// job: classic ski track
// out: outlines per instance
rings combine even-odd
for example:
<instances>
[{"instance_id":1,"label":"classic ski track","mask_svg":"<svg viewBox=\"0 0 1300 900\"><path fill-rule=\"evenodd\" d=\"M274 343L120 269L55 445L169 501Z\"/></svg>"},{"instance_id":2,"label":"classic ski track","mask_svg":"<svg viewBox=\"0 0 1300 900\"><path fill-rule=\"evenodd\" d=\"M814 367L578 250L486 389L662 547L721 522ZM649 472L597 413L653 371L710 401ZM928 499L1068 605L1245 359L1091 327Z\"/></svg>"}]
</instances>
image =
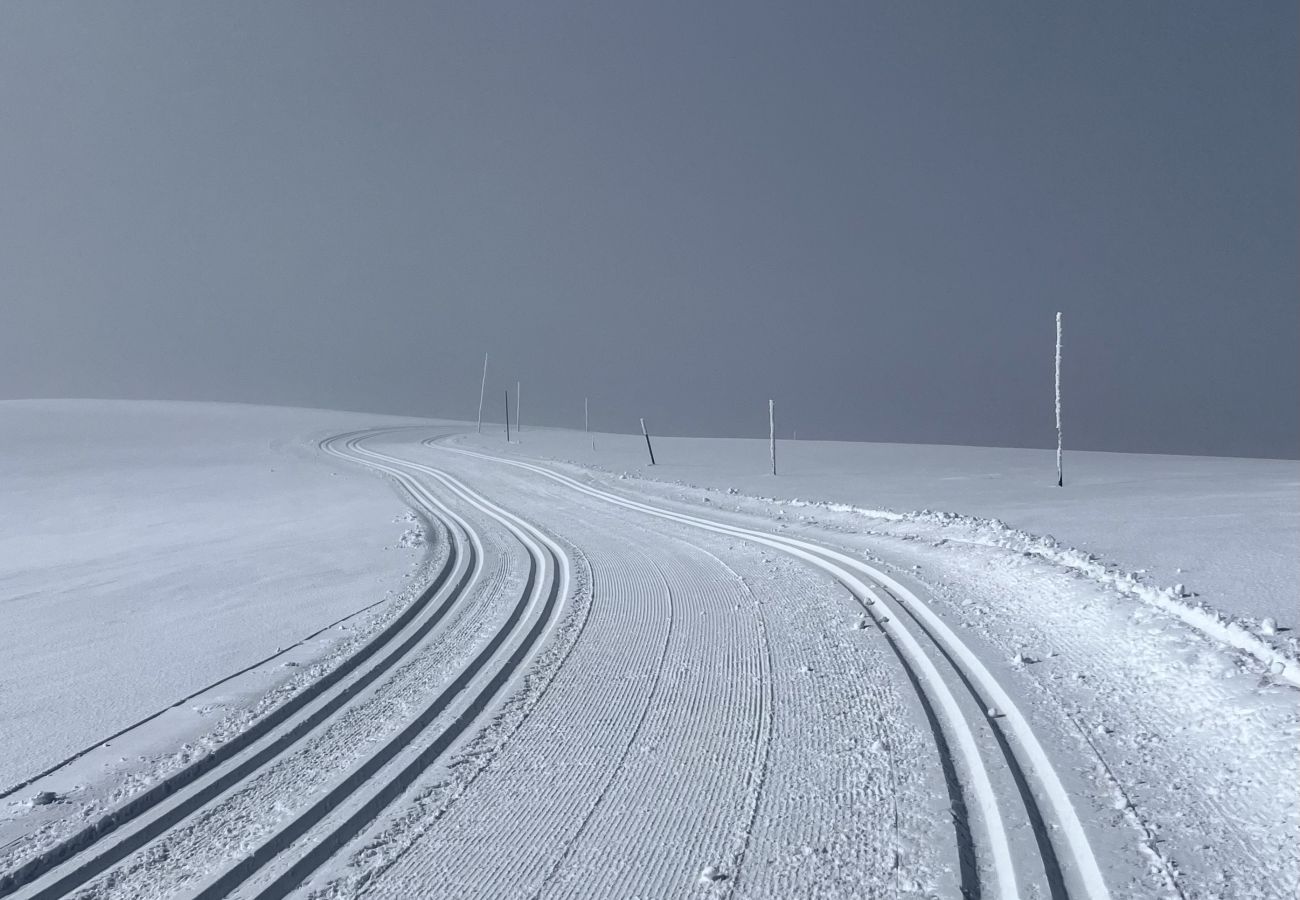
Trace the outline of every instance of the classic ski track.
<instances>
[{"instance_id":1,"label":"classic ski track","mask_svg":"<svg viewBox=\"0 0 1300 900\"><path fill-rule=\"evenodd\" d=\"M494 762L497 779L474 803L500 809L499 815L444 821L436 845L386 868L383 878L367 880L365 893L407 898L436 884L444 896L522 896L578 892L586 896L620 896L620 887L600 886L601 879L628 871L601 861L596 877L567 881L573 847L584 846L588 855L611 841L627 847L653 846L627 831L659 824L623 821L618 815L599 829L598 847L586 847L582 839L613 789L641 797L646 776L680 788L680 779L657 764L647 770L640 756L634 785L619 783L640 735L651 733L660 748L712 747L730 761L717 780L695 785L717 793L716 815L672 832L690 835L688 852L672 852L670 885L691 884L701 857L709 861L753 812L744 800L734 804L726 798L743 795L758 780L749 770L749 758L762 756L762 742L750 752L745 734L767 718L749 708L761 692L752 673L705 684L696 671L670 691L685 692L690 704L707 703L709 712L692 714L681 702L662 701L665 659L671 656L680 664L709 657L700 641L717 649L716 630L745 602L744 587L691 544L656 527L634 526L685 550L692 565L675 582L656 571L660 568L611 526L625 526L628 520L600 505L580 514L583 527L602 548L592 565L596 607L584 630L583 665L551 683L564 699L544 699L530 717L533 741L541 740L548 753L523 757L509 750ZM675 620L686 614L674 591L691 590L691 600L713 606L711 637L666 629L665 600L673 607ZM682 711L699 725L725 711L730 723L722 740L675 740L669 732L682 726ZM526 787L532 765L553 773L552 788L542 796ZM489 833L508 848L528 848L526 853L478 858ZM724 654L747 665L762 655L746 650ZM515 779L525 780L523 803L509 803ZM557 485L544 491L563 503L568 491ZM592 689L601 691L601 703L582 703ZM600 674L612 662L621 676L606 678ZM746 644L761 637L753 627L744 629ZM740 696L716 688L727 683L740 688ZM724 590L699 589L716 581ZM457 880L473 872L473 885ZM658 729L646 728L650 719L658 720ZM575 742L560 735L584 735ZM593 524L597 516L610 523Z\"/></svg>"},{"instance_id":2,"label":"classic ski track","mask_svg":"<svg viewBox=\"0 0 1300 900\"><path fill-rule=\"evenodd\" d=\"M227 786L236 785L244 781L244 777L263 771L263 764L282 757L281 752L313 729L300 722L268 749L253 756L253 762L235 768L233 773L228 772L225 778L209 780L207 789L191 795L189 802L167 804L168 810L146 822L140 823L115 846L98 854L91 860L74 864L71 872L58 874L44 880L51 883L36 887L31 897L43 898L58 896L109 869L136 849L148 845L153 837L170 832L168 827L188 818L189 813L205 807L208 800L225 795ZM412 478L400 471L379 461L380 457L357 446L359 442L367 433L348 435L322 442L322 450L344 458L354 458L338 451L334 445L335 440L346 439L350 450L373 458L365 463L393 476L414 496L431 504L430 513L436 516L433 508L440 509L460 525L469 538L474 562L465 568L461 581L439 607L433 623L425 622L418 631L407 640L400 651L385 658L384 665L363 677L368 685L376 680L379 674L390 669L427 634L457 598L463 595L468 585L476 580L481 570L482 548L477 535L467 523L426 491ZM512 517L489 504L482 503L461 486L443 478L426 467L419 467L431 473L450 490L487 515L500 522L529 549L530 569L529 589L520 599L514 619L517 623L523 621L523 608L531 609L543 603L546 581L545 574L548 554L553 568L561 568L567 586L567 559L563 567L557 566L557 559L564 559L549 547L545 555L537 545L532 545L519 529L511 526ZM265 844L233 869L209 884L198 896L222 896L275 854L266 852L266 848L278 849L280 842L272 841ZM313 806L309 813L323 814L343 800L366 779L353 779L339 786L323 801ZM500 676L512 674L521 659L517 651L510 662L516 664L498 672L486 687L486 692L494 694L508 679ZM451 723L444 735L446 743L469 727L474 717L463 717ZM539 618L524 648L536 646L543 630L536 626L551 624L549 618ZM554 612L557 606L555 600L559 582L554 576L551 580L550 601L545 604L548 611ZM280 835L297 827L300 831L307 816L296 818ZM333 718L316 716L304 720L312 726L322 722L333 723ZM472 674L481 668L491 654L486 651L478 658ZM355 683L341 693L344 699L353 699L347 695L355 689ZM468 685L470 677L460 680L456 693ZM412 738L419 731L408 729L402 737ZM499 648L505 636L501 635L492 651ZM451 700L455 696L444 693L439 699ZM356 824L350 819L344 826ZM273 884L267 891L276 889ZM447 572L453 571L449 564Z\"/></svg>"},{"instance_id":3,"label":"classic ski track","mask_svg":"<svg viewBox=\"0 0 1300 900\"><path fill-rule=\"evenodd\" d=\"M390 744L392 753L373 755L364 776L350 791L338 790L315 804L306 816L300 816L268 852L256 852L196 896L205 900L226 895L329 813L423 731L448 702L475 680L486 682L438 736L382 784L370 797L268 884L256 887L257 900L286 897L322 864L354 838L431 765L440 758L492 708L503 688L526 668L561 618L572 580L568 557L554 540L523 519L498 506L446 473L422 464L390 456L362 447L361 441L387 432L379 429L351 438L347 445L357 460L385 471L395 466L427 474L474 508L499 522L527 548L534 565L525 593L507 625L458 678L423 715ZM490 675L475 679L479 671L503 647L507 632L525 631L508 658Z\"/></svg>"},{"instance_id":4,"label":"classic ski track","mask_svg":"<svg viewBox=\"0 0 1300 900\"><path fill-rule=\"evenodd\" d=\"M400 811L360 848L355 847L356 840L366 838L374 823L370 824L345 850L349 851L349 866L354 865L359 854L399 842L403 844L394 855L358 872L332 877L317 886L306 880L291 895L310 898L346 896L356 898L369 894L373 884L392 868L401 863L424 835L445 817L485 771L509 748L565 668L588 625L595 589L590 564L582 550L570 542L564 541L575 562L580 562L587 576L584 583L588 597L576 612L580 615L550 668L545 671L536 693L526 698L518 691L493 714L493 727L501 724L504 716L513 718L502 733L490 738L491 728L482 729L474 740L457 746L456 753L445 762L448 767L454 768L460 763L473 762L472 772L427 817L418 815L408 819L412 810ZM422 786L417 782L408 789L406 799ZM411 802L417 807L421 801L418 795ZM519 703L514 716L509 706ZM536 658L540 664L545 660L545 653ZM483 747L477 746L482 740L487 742Z\"/></svg>"},{"instance_id":5,"label":"classic ski track","mask_svg":"<svg viewBox=\"0 0 1300 900\"><path fill-rule=\"evenodd\" d=\"M398 479L403 489L424 508L433 521L439 522L448 538L449 552L442 568L421 596L381 631L346 660L253 723L251 727L120 804L99 814L94 821L30 858L0 878L0 898L46 877L52 869L63 867L68 870L53 883L24 896L35 898L56 897L92 878L143 844L146 839L136 837L104 852L101 841L153 813L163 802L172 801L200 780L238 758L261 742L272 742L253 758L270 760L297 742L328 713L320 713L345 694L372 682L393 667L419 636L434 627L456 600L454 591L434 603L451 579L463 551L455 533L411 478ZM364 663L407 631L413 632L397 652L390 653L363 671ZM253 771L240 765L236 771ZM420 619L430 609L430 616Z\"/></svg>"},{"instance_id":6,"label":"classic ski track","mask_svg":"<svg viewBox=\"0 0 1300 900\"><path fill-rule=\"evenodd\" d=\"M545 467L437 443L445 451L526 469L618 506L756 542L783 551L817 567L841 581L871 613L881 627L901 644L941 709L970 777L991 853L999 896L1007 900L1018 897L1017 876L1000 807L971 725L933 659L907 626L897 607L906 606L916 625L923 622L932 641L945 652L939 654L961 680L969 682L1000 714L994 718L1004 719L1019 748L1015 763L1031 773L1048 800L1056 824L1064 834L1065 849L1074 863L1074 876L1082 893L1095 900L1110 896L1078 815L1052 764L1019 708L969 647L915 594L884 572L847 555L810 542L718 522L636 501L586 485ZM878 616L869 608L877 605L886 612ZM1037 805L1032 794L1021 801ZM875 583L875 589L863 581L859 575ZM989 723L1000 732L1000 722Z\"/></svg>"},{"instance_id":7,"label":"classic ski track","mask_svg":"<svg viewBox=\"0 0 1300 900\"><path fill-rule=\"evenodd\" d=\"M165 893L173 893L176 887L202 881L205 872L218 871L264 839L278 841L278 823L267 818L266 810L275 810L281 820L292 816L314 797L332 788L341 773L350 773L367 762L370 747L390 740L403 724L419 715L423 697L433 694L452 679L474 649L486 642L499 622L496 598L510 576L503 558L485 578L481 553L474 555L479 567L450 616L394 666L388 677L353 695L349 703L320 724L309 738L254 773L237 786L155 841L146 852L112 874L108 892L134 891L133 896L144 895L147 885L166 885Z\"/></svg>"}]
</instances>

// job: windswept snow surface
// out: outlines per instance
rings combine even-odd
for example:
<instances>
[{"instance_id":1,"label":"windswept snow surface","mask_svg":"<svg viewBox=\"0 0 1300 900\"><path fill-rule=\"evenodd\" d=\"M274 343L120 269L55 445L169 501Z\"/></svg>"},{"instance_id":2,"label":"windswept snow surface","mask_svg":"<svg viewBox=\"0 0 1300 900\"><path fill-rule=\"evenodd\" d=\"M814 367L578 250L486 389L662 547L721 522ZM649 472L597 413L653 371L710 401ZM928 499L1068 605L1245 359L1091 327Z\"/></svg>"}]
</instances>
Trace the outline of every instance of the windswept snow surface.
<instances>
[{"instance_id":1,"label":"windswept snow surface","mask_svg":"<svg viewBox=\"0 0 1300 900\"><path fill-rule=\"evenodd\" d=\"M235 405L90 401L11 401L0 403L0 783L5 788L210 683L288 646L324 625L402 592L424 549L398 547L415 539L405 502L391 487L360 470L321 458L312 435L371 424L375 417L333 412Z\"/></svg>"},{"instance_id":2,"label":"windswept snow surface","mask_svg":"<svg viewBox=\"0 0 1300 900\"><path fill-rule=\"evenodd\" d=\"M366 426L340 417L333 436L305 417L291 457L325 472L316 516L369 496L383 512L349 517L353 538L417 583L325 645L315 639L284 658L303 670L285 683L279 659L196 696L193 706L246 710L226 727L167 748L169 730L146 724L27 786L0 809L0 896L128 898L695 897L1280 898L1300 887L1300 689L1295 685L1294 591L1296 464L1104 455L1067 459L1067 488L1057 489L1051 452L783 444L781 476L768 476L765 442L655 440L661 466L644 467L642 438L526 429L516 444L454 424ZM193 443L227 448L197 469L252 451L247 422L190 423L199 440L176 438L171 452L189 460ZM288 553L275 572L317 573L320 558ZM309 628L328 625L288 600L279 614ZM158 651L150 662L172 677L190 663ZM135 767L117 768L119 747L150 746ZM116 672L122 697L156 675ZM375 475L392 482L411 509L395 515L391 493ZM1236 585L1239 578L1272 593L1263 604ZM219 657L223 644L212 639L191 649Z\"/></svg>"}]
</instances>

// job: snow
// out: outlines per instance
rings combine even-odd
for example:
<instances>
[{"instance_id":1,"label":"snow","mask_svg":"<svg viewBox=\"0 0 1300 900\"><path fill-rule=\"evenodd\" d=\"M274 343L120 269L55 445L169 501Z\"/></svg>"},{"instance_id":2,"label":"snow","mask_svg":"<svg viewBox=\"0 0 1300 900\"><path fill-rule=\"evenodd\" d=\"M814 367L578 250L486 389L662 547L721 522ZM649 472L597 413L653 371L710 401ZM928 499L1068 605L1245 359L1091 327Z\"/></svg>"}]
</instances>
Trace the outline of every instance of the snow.
<instances>
[{"instance_id":1,"label":"snow","mask_svg":"<svg viewBox=\"0 0 1300 900\"><path fill-rule=\"evenodd\" d=\"M277 896L961 896L1285 896L1300 878L1300 726L1295 611L1298 463L1071 453L1071 480L1057 488L1052 451L784 442L776 478L765 442L654 438L659 466L647 466L645 437L532 428L521 445L458 423L422 424L324 412L174 404L6 404L0 420L17 439L1 484L22 503L0 511L0 599L20 611L0 650L25 652L34 676L3 655L1 673L42 704L33 737L10 734L27 696L0 695L5 747L29 753L26 775L60 743L76 747L248 665L249 670L100 745L0 803L0 874L26 870L17 898L76 890L106 899L166 895L178 884ZM131 825L86 837L99 855L61 853L108 820ZM129 832L153 829L149 843L133 848Z\"/></svg>"},{"instance_id":2,"label":"snow","mask_svg":"<svg viewBox=\"0 0 1300 900\"><path fill-rule=\"evenodd\" d=\"M407 507L390 486L356 469L320 459L314 437L374 423L374 416L238 405L88 401L12 401L0 403L0 433L5 434L0 486L0 604L0 723L0 790L339 618L406 588L405 577L422 552L413 535L400 550Z\"/></svg>"},{"instance_id":3,"label":"snow","mask_svg":"<svg viewBox=\"0 0 1300 900\"><path fill-rule=\"evenodd\" d=\"M769 475L766 442L760 439L710 439L655 436L656 466L647 467L645 445L633 435L597 434L598 453L579 431L533 428L526 446L515 452L487 433L473 444L500 453L521 452L535 458L560 461L663 484L780 500L797 508L900 517L921 513L962 516L964 525L981 525L998 540L1048 538L1062 557L1073 548L1157 588L1182 583L1210 608L1254 623L1270 616L1282 627L1300 626L1296 597L1300 571L1300 461L1179 456L1071 451L1071 477L1063 488L1056 487L1053 450L781 440L781 475Z\"/></svg>"}]
</instances>

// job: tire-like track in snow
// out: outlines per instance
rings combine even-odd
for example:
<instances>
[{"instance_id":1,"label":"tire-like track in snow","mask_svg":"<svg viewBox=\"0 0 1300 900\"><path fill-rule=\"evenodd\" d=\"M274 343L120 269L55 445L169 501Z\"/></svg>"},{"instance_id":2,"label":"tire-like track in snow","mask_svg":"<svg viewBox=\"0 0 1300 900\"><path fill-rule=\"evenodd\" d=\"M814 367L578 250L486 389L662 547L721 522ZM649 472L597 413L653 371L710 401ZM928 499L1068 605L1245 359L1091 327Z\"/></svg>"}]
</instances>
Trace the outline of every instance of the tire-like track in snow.
<instances>
[{"instance_id":1,"label":"tire-like track in snow","mask_svg":"<svg viewBox=\"0 0 1300 900\"><path fill-rule=\"evenodd\" d=\"M932 704L946 740L960 764L983 837L980 847L991 863L997 897L1010 900L1021 896L1020 879L1026 866L1014 858L1003 808L1024 821L1035 837L1040 857L1039 869L1053 899L1075 894L1098 900L1110 895L1072 800L1023 713L974 652L916 594L882 571L839 551L804 540L741 527L662 508L596 488L545 467L444 445L436 439L425 442L446 451L521 468L622 508L738 538L784 552L820 570L841 583L853 595L876 626L894 642L926 704ZM1016 785L1015 797L1000 799L994 787L994 772ZM979 736L991 731L996 752L981 744ZM984 893L979 886L964 883L966 893Z\"/></svg>"},{"instance_id":2,"label":"tire-like track in snow","mask_svg":"<svg viewBox=\"0 0 1300 900\"><path fill-rule=\"evenodd\" d=\"M4 892L48 900L87 886L98 894L141 893L219 897L228 894L331 813L343 809L346 814L331 820L329 833L304 850L270 882L258 885L257 897L283 897L333 851L359 832L379 811L480 720L507 684L527 663L559 615L570 581L568 560L551 539L443 473L380 454L360 446L367 432L339 436L321 443L324 451L390 475L448 534L452 548L445 566L416 603L357 654L240 736L169 779L7 876ZM504 528L527 551L529 563L524 590L499 628L422 711L321 795L253 846L236 845L237 855L225 871L201 869L177 884L164 869L157 881L148 881L155 865L167 863L167 850L150 855L152 845L190 827L188 823L225 804L250 782L291 759L290 754L309 752L313 741L385 685L379 678L400 671L429 638L442 632L446 614L461 601L482 571L483 546L473 527L412 476L410 468L433 479L458 500ZM391 642L397 647L367 669L362 664ZM418 753L401 755L417 738L423 743ZM436 721L441 730L432 735L423 733Z\"/></svg>"}]
</instances>

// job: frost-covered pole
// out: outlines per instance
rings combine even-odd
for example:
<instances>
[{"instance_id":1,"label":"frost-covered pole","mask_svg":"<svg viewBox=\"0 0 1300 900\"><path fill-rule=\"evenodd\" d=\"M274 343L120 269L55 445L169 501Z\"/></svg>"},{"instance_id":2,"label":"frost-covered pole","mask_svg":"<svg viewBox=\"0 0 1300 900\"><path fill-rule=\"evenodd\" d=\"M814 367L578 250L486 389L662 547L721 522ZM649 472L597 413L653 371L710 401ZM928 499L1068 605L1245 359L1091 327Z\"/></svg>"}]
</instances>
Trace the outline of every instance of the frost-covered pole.
<instances>
[{"instance_id":1,"label":"frost-covered pole","mask_svg":"<svg viewBox=\"0 0 1300 900\"><path fill-rule=\"evenodd\" d=\"M507 443L511 443L510 424L509 395L508 388L504 390L505 406L505 430Z\"/></svg>"},{"instance_id":2,"label":"frost-covered pole","mask_svg":"<svg viewBox=\"0 0 1300 900\"><path fill-rule=\"evenodd\" d=\"M772 473L775 477L777 473L776 450L776 446L774 422L774 401L769 398L769 438Z\"/></svg>"},{"instance_id":3,"label":"frost-covered pole","mask_svg":"<svg viewBox=\"0 0 1300 900\"><path fill-rule=\"evenodd\" d=\"M655 466L655 460L650 437L646 428L643 416L640 420L641 427L645 438L650 459L650 464Z\"/></svg>"},{"instance_id":4,"label":"frost-covered pole","mask_svg":"<svg viewBox=\"0 0 1300 900\"><path fill-rule=\"evenodd\" d=\"M478 417L477 432L481 434L482 416L485 393L487 368L488 362L488 354L485 352L483 371L481 386L480 400L478 412Z\"/></svg>"},{"instance_id":5,"label":"frost-covered pole","mask_svg":"<svg viewBox=\"0 0 1300 900\"><path fill-rule=\"evenodd\" d=\"M1055 384L1055 418L1058 441L1056 458L1058 475L1058 487L1063 487L1063 479L1062 456L1063 451L1062 430L1061 383L1062 327L1062 313L1057 311L1056 318Z\"/></svg>"},{"instance_id":6,"label":"frost-covered pole","mask_svg":"<svg viewBox=\"0 0 1300 900\"><path fill-rule=\"evenodd\" d=\"M520 414L521 392L521 382L517 381L516 402L516 410L515 427L516 439L520 431Z\"/></svg>"}]
</instances>

